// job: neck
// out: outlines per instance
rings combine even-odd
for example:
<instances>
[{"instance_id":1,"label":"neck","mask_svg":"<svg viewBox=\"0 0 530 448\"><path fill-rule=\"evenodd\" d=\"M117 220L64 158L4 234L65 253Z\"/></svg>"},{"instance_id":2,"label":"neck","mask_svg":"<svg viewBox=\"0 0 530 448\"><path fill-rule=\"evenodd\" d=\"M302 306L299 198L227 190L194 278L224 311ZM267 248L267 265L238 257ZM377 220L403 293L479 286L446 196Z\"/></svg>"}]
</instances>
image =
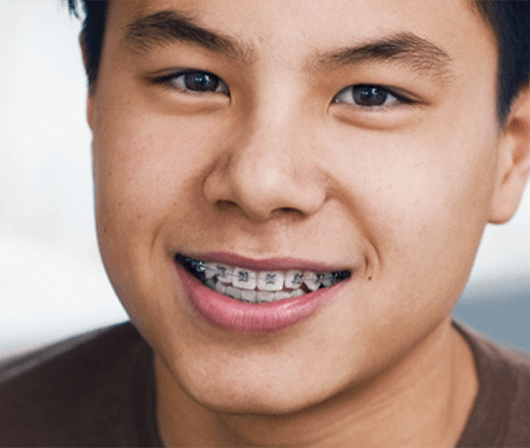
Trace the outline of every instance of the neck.
<instances>
[{"instance_id":1,"label":"neck","mask_svg":"<svg viewBox=\"0 0 530 448\"><path fill-rule=\"evenodd\" d=\"M155 356L155 367L158 390L158 421L162 440L165 446L370 446L454 446L463 430L474 401L478 387L472 354L467 344L447 319L425 340L374 378L355 385L319 404L299 412L286 415L257 415L220 413L206 408L187 395L174 379L159 358Z\"/></svg>"}]
</instances>

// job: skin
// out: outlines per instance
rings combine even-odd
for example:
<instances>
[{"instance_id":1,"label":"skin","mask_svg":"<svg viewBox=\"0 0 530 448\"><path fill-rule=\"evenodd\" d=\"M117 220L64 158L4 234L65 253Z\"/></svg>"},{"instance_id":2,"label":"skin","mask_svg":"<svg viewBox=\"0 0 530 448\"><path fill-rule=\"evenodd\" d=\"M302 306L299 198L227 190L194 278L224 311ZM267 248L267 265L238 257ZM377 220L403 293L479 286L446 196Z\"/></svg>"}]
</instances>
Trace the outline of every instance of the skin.
<instances>
[{"instance_id":1,"label":"skin","mask_svg":"<svg viewBox=\"0 0 530 448\"><path fill-rule=\"evenodd\" d=\"M102 257L111 281L134 323L155 351L159 429L166 446L454 446L464 426L478 389L471 350L450 324L450 313L464 287L486 223L507 221L515 211L530 169L529 142L530 102L526 94L517 99L505 129L500 129L496 117L496 44L489 27L459 0L286 1L111 1L97 86L89 93L88 118L93 134L95 192L98 235ZM292 257L351 267L354 277L328 305L303 322L270 335L242 335L209 326L191 310L173 264L175 252L200 253L214 251L229 252L253 258ZM389 31L411 32L434 43L450 56L450 71L441 77L416 72L410 63L375 61L319 70L309 63L316 55L380 37ZM135 18L168 9L185 13L204 26L236 39L246 50L246 62L191 45L177 41L139 52L124 43L126 26ZM376 84L400 89L417 102L370 109L334 101L340 91L355 84ZM221 77L231 93L188 94L171 85L152 82L156 75L179 68L205 70Z\"/></svg>"}]
</instances>

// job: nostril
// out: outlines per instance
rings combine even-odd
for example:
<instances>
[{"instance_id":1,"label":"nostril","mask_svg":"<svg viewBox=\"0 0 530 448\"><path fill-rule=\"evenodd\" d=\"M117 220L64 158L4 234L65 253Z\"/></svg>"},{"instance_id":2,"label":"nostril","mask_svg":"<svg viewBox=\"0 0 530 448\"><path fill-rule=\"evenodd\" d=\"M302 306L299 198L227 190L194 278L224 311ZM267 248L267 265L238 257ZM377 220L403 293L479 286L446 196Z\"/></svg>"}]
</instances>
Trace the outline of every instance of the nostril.
<instances>
[{"instance_id":1,"label":"nostril","mask_svg":"<svg viewBox=\"0 0 530 448\"><path fill-rule=\"evenodd\" d=\"M216 203L218 207L221 211L226 211L235 207L237 207L237 205L235 202L227 200L218 200Z\"/></svg>"},{"instance_id":2,"label":"nostril","mask_svg":"<svg viewBox=\"0 0 530 448\"><path fill-rule=\"evenodd\" d=\"M293 213L301 213L300 211L294 208L288 207L284 207L286 208L280 208L279 210L284 212Z\"/></svg>"},{"instance_id":3,"label":"nostril","mask_svg":"<svg viewBox=\"0 0 530 448\"><path fill-rule=\"evenodd\" d=\"M285 208L280 208L274 211L274 213L279 214L283 214L283 215L292 217L292 219L305 217L306 215L303 211L296 208L288 207L283 207Z\"/></svg>"}]
</instances>

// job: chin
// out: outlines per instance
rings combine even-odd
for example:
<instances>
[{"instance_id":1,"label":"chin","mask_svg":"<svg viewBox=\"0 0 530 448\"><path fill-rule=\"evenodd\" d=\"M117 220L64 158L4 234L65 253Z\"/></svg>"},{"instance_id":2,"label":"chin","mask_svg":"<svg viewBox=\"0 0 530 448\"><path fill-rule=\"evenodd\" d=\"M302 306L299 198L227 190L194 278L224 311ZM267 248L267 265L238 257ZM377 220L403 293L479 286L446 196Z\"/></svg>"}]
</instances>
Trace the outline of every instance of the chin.
<instances>
[{"instance_id":1,"label":"chin","mask_svg":"<svg viewBox=\"0 0 530 448\"><path fill-rule=\"evenodd\" d=\"M301 391L297 391L292 395L286 395L278 391L262 388L257 385L250 385L247 387L239 385L235 390L223 388L215 392L208 391L207 393L198 392L192 396L196 401L204 407L214 412L230 414L263 415L285 415L297 413L314 405L321 400L314 398L312 401L309 396Z\"/></svg>"},{"instance_id":2,"label":"chin","mask_svg":"<svg viewBox=\"0 0 530 448\"><path fill-rule=\"evenodd\" d=\"M337 391L325 386L325 382L311 381L301 381L299 373L288 373L287 369L278 369L276 373L262 371L262 376L249 374L245 379L245 373L250 371L255 373L257 369L218 369L214 372L210 369L187 370L183 372L184 376L178 375L178 369L173 370L172 378L177 380L173 382L190 398L203 407L215 412L232 414L269 415L283 415L296 413L322 402L331 397Z\"/></svg>"}]
</instances>

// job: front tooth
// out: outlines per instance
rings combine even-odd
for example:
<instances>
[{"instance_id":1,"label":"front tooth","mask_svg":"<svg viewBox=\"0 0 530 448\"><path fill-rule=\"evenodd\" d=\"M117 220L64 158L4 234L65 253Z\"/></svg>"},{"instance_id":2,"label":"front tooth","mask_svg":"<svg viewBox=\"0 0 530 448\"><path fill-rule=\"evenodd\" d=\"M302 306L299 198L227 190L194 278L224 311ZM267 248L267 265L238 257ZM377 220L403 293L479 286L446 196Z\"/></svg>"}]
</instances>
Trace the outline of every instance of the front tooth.
<instances>
[{"instance_id":1,"label":"front tooth","mask_svg":"<svg viewBox=\"0 0 530 448\"><path fill-rule=\"evenodd\" d=\"M284 279L284 274L279 271L274 271L270 272L264 271L259 273L257 279L257 288L262 291L280 291L283 289Z\"/></svg>"},{"instance_id":2,"label":"front tooth","mask_svg":"<svg viewBox=\"0 0 530 448\"><path fill-rule=\"evenodd\" d=\"M206 281L206 285L213 289L215 289L216 283L214 279L212 278L208 278Z\"/></svg>"},{"instance_id":3,"label":"front tooth","mask_svg":"<svg viewBox=\"0 0 530 448\"><path fill-rule=\"evenodd\" d=\"M270 302L274 301L274 295L276 295L272 292L266 291L257 291L257 301L260 302ZM259 285L259 280L258 283Z\"/></svg>"},{"instance_id":4,"label":"front tooth","mask_svg":"<svg viewBox=\"0 0 530 448\"><path fill-rule=\"evenodd\" d=\"M303 275L302 271L296 270L291 270L286 273L285 278L285 287L288 288L295 289L300 288L303 282Z\"/></svg>"},{"instance_id":5,"label":"front tooth","mask_svg":"<svg viewBox=\"0 0 530 448\"><path fill-rule=\"evenodd\" d=\"M216 263L215 265L214 263L215 269L215 275L217 275L217 280L223 283L230 283L232 282L232 278L233 268L227 265L221 264Z\"/></svg>"},{"instance_id":6,"label":"front tooth","mask_svg":"<svg viewBox=\"0 0 530 448\"><path fill-rule=\"evenodd\" d=\"M233 271L232 285L238 288L251 290L255 289L257 282L257 273L253 271L246 269L236 267Z\"/></svg>"},{"instance_id":7,"label":"front tooth","mask_svg":"<svg viewBox=\"0 0 530 448\"><path fill-rule=\"evenodd\" d=\"M242 290L241 293L241 300L245 301L246 302L254 303L256 301L256 297L257 293L255 290Z\"/></svg>"},{"instance_id":8,"label":"front tooth","mask_svg":"<svg viewBox=\"0 0 530 448\"><path fill-rule=\"evenodd\" d=\"M313 272L307 271L308 272L304 272L304 282L309 289L313 291L317 290L320 286L322 282L321 283L322 274L317 274Z\"/></svg>"},{"instance_id":9,"label":"front tooth","mask_svg":"<svg viewBox=\"0 0 530 448\"><path fill-rule=\"evenodd\" d=\"M275 292L274 295L274 301L283 300L291 297L291 295L289 292L285 291L281 291L279 292Z\"/></svg>"},{"instance_id":10,"label":"front tooth","mask_svg":"<svg viewBox=\"0 0 530 448\"><path fill-rule=\"evenodd\" d=\"M241 295L242 291L239 289L235 287L231 286L227 286L225 292L225 294L232 298L237 299L241 299Z\"/></svg>"}]
</instances>

